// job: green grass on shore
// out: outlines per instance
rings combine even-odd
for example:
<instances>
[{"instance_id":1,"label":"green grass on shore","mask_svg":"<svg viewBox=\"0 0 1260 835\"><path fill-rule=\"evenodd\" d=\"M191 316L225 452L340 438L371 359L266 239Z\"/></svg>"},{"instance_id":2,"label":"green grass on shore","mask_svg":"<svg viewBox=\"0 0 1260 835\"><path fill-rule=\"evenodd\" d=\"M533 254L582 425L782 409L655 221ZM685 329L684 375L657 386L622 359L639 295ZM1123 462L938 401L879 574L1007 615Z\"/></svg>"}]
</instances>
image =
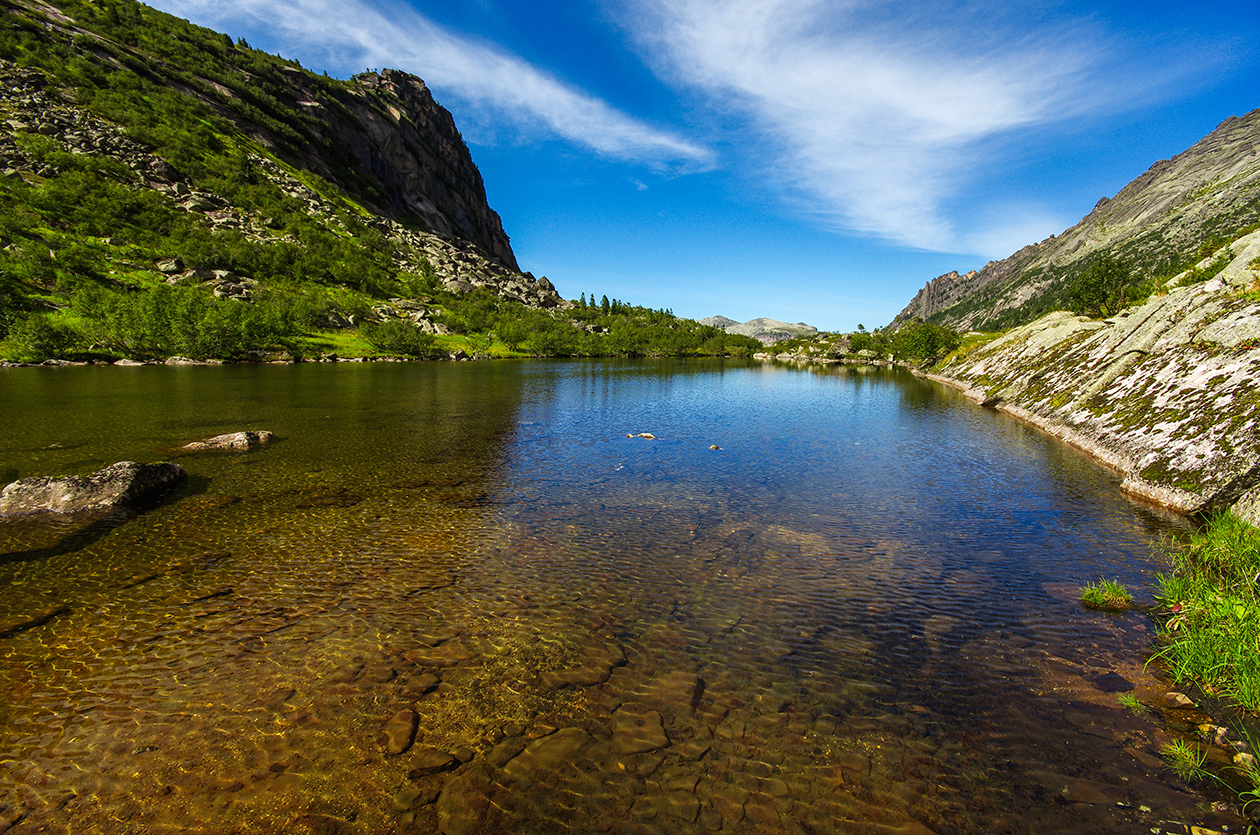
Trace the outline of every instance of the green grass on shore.
<instances>
[{"instance_id":1,"label":"green grass on shore","mask_svg":"<svg viewBox=\"0 0 1260 835\"><path fill-rule=\"evenodd\" d=\"M1201 531L1192 536L1186 546L1173 554L1174 569L1158 576L1165 616L1158 655L1176 682L1196 682L1211 692L1224 696L1250 712L1260 709L1260 530L1230 514L1224 513L1212 517Z\"/></svg>"}]
</instances>

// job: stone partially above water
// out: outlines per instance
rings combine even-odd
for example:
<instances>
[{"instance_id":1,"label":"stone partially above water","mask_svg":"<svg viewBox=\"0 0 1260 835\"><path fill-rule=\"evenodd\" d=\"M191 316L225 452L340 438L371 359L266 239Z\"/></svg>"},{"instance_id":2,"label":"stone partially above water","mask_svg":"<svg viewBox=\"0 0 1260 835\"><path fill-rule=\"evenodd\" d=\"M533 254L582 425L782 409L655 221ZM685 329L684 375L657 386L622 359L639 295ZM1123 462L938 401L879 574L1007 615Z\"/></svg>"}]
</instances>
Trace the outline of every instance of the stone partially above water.
<instances>
[{"instance_id":1,"label":"stone partially above water","mask_svg":"<svg viewBox=\"0 0 1260 835\"><path fill-rule=\"evenodd\" d=\"M226 451L237 452L247 451L256 447L270 443L275 439L275 434L269 431L244 431L224 434L188 443L179 448L180 452Z\"/></svg>"},{"instance_id":2,"label":"stone partially above water","mask_svg":"<svg viewBox=\"0 0 1260 835\"><path fill-rule=\"evenodd\" d=\"M61 477L37 477L21 479L6 486L0 494L0 518L43 513L69 514L132 506L183 481L188 473L178 464L166 462L151 464L123 461L89 474Z\"/></svg>"}]
</instances>

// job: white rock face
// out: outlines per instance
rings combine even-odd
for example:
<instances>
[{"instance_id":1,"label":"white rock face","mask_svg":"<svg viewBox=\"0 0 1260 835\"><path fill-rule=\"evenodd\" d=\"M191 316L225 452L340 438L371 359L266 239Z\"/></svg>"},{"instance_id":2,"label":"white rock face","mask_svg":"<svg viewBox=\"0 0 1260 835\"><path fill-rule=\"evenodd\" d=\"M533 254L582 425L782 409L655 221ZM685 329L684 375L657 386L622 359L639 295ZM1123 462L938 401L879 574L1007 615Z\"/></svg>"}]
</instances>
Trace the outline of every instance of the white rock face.
<instances>
[{"instance_id":1,"label":"white rock face","mask_svg":"<svg viewBox=\"0 0 1260 835\"><path fill-rule=\"evenodd\" d=\"M787 323L767 318L757 318L741 324L722 316L715 316L700 320L700 324L721 328L728 333L748 336L767 344L803 336L812 336L818 333L818 329L803 323Z\"/></svg>"},{"instance_id":2,"label":"white rock face","mask_svg":"<svg viewBox=\"0 0 1260 835\"><path fill-rule=\"evenodd\" d=\"M1176 289L1101 323L1060 311L1019 328L945 367L937 379L960 386L972 397L1012 413L1085 450L1124 473L1123 489L1184 513L1226 506L1255 524L1260 522L1260 300L1242 286L1253 286L1259 274L1251 264L1251 244L1260 243L1260 232L1239 241L1229 277Z\"/></svg>"}]
</instances>

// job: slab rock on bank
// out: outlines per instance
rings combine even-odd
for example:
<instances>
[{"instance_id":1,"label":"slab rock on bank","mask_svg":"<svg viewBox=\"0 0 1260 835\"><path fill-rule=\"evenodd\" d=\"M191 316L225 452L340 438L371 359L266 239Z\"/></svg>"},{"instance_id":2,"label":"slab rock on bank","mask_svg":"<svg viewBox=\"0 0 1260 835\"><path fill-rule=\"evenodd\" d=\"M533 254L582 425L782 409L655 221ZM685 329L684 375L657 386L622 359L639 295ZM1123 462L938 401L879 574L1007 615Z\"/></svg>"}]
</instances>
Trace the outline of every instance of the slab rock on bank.
<instances>
[{"instance_id":1,"label":"slab rock on bank","mask_svg":"<svg viewBox=\"0 0 1260 835\"><path fill-rule=\"evenodd\" d=\"M1231 264L1213 280L1181 288L1171 281L1169 291L1103 322L1059 311L1016 329L965 356L953 359L929 377L961 388L969 397L1013 414L1086 451L1124 474L1123 490L1186 514L1226 507L1254 524L1260 524L1260 365L1260 232L1235 241Z\"/></svg>"}]
</instances>

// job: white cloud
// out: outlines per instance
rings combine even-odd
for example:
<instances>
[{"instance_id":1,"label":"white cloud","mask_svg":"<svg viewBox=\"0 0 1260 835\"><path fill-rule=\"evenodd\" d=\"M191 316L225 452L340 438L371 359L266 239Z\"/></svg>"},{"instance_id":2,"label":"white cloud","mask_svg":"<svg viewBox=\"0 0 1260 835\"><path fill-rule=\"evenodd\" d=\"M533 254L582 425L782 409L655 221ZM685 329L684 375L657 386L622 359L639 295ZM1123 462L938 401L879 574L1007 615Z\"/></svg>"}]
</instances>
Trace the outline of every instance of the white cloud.
<instances>
[{"instance_id":1,"label":"white cloud","mask_svg":"<svg viewBox=\"0 0 1260 835\"><path fill-rule=\"evenodd\" d=\"M941 251L967 251L976 243L952 221L947 203L977 165L996 162L994 148L1013 131L1049 123L1099 106L1098 89L1091 81L1107 58L1099 25L1086 21L1025 13L1016 0L1000 6L985 2L925 3L891 0L643 0L625 8L624 23L662 76L679 85L701 90L744 121L744 128L764 140L754 147L770 177L826 223L910 246Z\"/></svg>"},{"instance_id":2,"label":"white cloud","mask_svg":"<svg viewBox=\"0 0 1260 835\"><path fill-rule=\"evenodd\" d=\"M246 25L264 28L283 49L325 59L329 65L354 71L365 67L392 67L415 72L444 95L448 93L528 130L543 128L548 132L608 157L660 169L701 170L713 166L713 151L668 132L653 127L622 112L496 46L467 39L439 26L397 1L382 9L363 0L158 0L152 5L204 25L231 30Z\"/></svg>"}]
</instances>

